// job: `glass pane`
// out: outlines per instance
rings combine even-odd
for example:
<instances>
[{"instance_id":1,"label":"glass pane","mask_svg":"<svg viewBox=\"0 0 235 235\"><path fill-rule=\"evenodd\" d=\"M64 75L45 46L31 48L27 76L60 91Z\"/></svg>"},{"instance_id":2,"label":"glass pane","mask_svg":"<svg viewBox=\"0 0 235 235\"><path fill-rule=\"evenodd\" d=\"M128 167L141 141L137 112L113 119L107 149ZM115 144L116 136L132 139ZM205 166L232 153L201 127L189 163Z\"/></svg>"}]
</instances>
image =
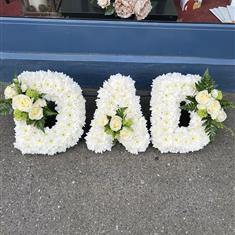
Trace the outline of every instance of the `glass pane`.
<instances>
[{"instance_id":1,"label":"glass pane","mask_svg":"<svg viewBox=\"0 0 235 235\"><path fill-rule=\"evenodd\" d=\"M109 6L110 0L104 0L99 2L103 4L107 3L104 9L97 4L97 0L0 0L0 16L17 16L28 17L67 18L88 19L127 20L136 20L136 13L132 14L128 19L127 15L122 16L127 18L118 17L117 14L110 15L112 12L112 8L115 9L113 13L117 13L116 8L117 7L111 7L113 2L120 3L124 0L111 0L111 4ZM150 21L179 22L202 23L235 23L235 0L231 1L232 0L152 0L151 2L152 8L151 12L145 17L143 12L147 9L147 5L142 4L139 8L140 12L140 16L142 14L141 20ZM125 0L128 2L137 1L141 1L147 4L150 0Z\"/></svg>"}]
</instances>

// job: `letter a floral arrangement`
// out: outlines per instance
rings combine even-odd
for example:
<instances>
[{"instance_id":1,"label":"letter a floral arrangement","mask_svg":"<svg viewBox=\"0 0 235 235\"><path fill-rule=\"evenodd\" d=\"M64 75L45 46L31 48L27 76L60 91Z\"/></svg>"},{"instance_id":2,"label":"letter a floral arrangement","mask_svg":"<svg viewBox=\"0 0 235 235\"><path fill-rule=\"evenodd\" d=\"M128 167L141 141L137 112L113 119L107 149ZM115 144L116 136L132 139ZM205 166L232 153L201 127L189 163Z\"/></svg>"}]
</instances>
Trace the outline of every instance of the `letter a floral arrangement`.
<instances>
[{"instance_id":1,"label":"letter a floral arrangement","mask_svg":"<svg viewBox=\"0 0 235 235\"><path fill-rule=\"evenodd\" d=\"M85 124L85 102L80 86L64 73L39 71L35 72L24 72L14 78L11 84L4 91L5 98L0 99L0 115L13 114L16 134L14 146L24 154L42 154L53 155L57 153L64 152L69 148L77 144L83 133L83 128ZM209 143L213 141L218 130L225 127L224 122L227 117L225 110L229 108L235 108L233 103L223 98L222 91L217 89L207 69L203 77L196 75L184 75L177 73L170 73L162 75L153 80L150 105L151 113L151 139L153 146L163 153L185 153L200 150ZM135 83L132 78L118 74L110 77L98 91L97 108L94 114L94 118L91 122L91 127L85 138L88 149L97 153L108 151L118 142L122 144L130 153L135 154L146 151L150 141L150 137L147 127L147 123L142 113L140 103L140 97L136 95ZM187 123L181 120L183 112L187 117Z\"/></svg>"}]
</instances>

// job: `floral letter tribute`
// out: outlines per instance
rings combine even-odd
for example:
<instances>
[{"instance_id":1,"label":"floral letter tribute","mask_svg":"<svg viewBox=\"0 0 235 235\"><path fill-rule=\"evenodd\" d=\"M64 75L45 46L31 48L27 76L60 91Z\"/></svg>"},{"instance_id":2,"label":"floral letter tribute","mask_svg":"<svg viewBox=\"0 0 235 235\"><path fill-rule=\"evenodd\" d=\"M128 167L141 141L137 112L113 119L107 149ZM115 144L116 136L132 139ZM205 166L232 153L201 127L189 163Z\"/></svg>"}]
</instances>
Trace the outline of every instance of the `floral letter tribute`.
<instances>
[{"instance_id":1,"label":"floral letter tribute","mask_svg":"<svg viewBox=\"0 0 235 235\"><path fill-rule=\"evenodd\" d=\"M74 146L76 144L83 133L83 127L85 123L85 101L82 95L80 86L69 77L63 74L64 73L37 71L39 72L24 72L14 79L11 85L8 86L5 90L5 99L0 100L0 113L3 114L13 113L15 123L16 141L14 146L24 154L45 154L52 155L61 152L65 152L67 148Z\"/></svg>"},{"instance_id":2,"label":"floral letter tribute","mask_svg":"<svg viewBox=\"0 0 235 235\"><path fill-rule=\"evenodd\" d=\"M184 153L201 149L209 143L209 138L204 129L203 122L196 112L190 112L190 121L188 126L180 126L181 107L180 104L187 99L186 97L196 93L195 83L200 80L200 76L196 75L182 75L178 73L170 73L158 77L154 80L152 85L151 100L150 104L152 113L151 118L151 128L152 142L154 147L159 149L163 153L169 152L176 153Z\"/></svg>"},{"instance_id":3,"label":"floral letter tribute","mask_svg":"<svg viewBox=\"0 0 235 235\"><path fill-rule=\"evenodd\" d=\"M218 129L225 127L223 123L227 116L224 110L226 108L233 108L235 107L233 103L223 99L222 91L215 89L215 82L211 78L207 69L202 78L197 75L182 75L178 73L171 73L160 76L153 81L152 89L151 106L152 115L151 120L152 125L151 130L153 146L159 149L163 153L169 152L176 153L184 153L192 151L196 151L201 149L214 139ZM189 120L188 125L181 125L181 116L183 111L188 112Z\"/></svg>"},{"instance_id":4,"label":"floral letter tribute","mask_svg":"<svg viewBox=\"0 0 235 235\"><path fill-rule=\"evenodd\" d=\"M94 118L91 123L91 128L86 137L86 142L89 150L95 151L97 153L101 153L106 151L110 151L115 142L118 141L126 148L126 150L133 154L138 154L138 152L144 152L148 147L150 140L149 134L146 125L146 121L141 112L140 97L136 96L136 90L134 86L134 81L129 77L123 76L120 74L110 76L109 80L104 82L103 87L98 91L97 108L94 115Z\"/></svg>"}]
</instances>

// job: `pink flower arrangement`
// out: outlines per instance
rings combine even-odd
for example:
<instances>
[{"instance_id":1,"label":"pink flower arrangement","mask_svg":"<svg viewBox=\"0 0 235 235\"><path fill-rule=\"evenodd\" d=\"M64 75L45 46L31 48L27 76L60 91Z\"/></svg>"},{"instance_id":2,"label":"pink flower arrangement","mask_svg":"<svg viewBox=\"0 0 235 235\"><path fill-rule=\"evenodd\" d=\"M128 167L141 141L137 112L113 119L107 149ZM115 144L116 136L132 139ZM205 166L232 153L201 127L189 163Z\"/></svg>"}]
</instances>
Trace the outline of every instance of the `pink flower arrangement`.
<instances>
[{"instance_id":1,"label":"pink flower arrangement","mask_svg":"<svg viewBox=\"0 0 235 235\"><path fill-rule=\"evenodd\" d=\"M146 18L148 16L152 9L152 5L150 0L117 0L113 1L107 0L97 0L97 5L103 9L105 9L105 15L111 15L116 13L118 17L123 18L128 18L132 16L133 15L135 15L137 20L142 20Z\"/></svg>"}]
</instances>

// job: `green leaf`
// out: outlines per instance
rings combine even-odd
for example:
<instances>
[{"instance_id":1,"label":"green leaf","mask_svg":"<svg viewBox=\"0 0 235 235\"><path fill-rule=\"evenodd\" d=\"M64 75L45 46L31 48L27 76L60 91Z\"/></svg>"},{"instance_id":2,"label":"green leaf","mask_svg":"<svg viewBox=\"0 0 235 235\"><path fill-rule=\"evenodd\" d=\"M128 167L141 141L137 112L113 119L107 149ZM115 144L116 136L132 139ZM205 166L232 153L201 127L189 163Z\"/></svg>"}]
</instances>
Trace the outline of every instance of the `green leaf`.
<instances>
[{"instance_id":1,"label":"green leaf","mask_svg":"<svg viewBox=\"0 0 235 235\"><path fill-rule=\"evenodd\" d=\"M123 126L129 128L133 125L133 123L132 119L124 119L123 122Z\"/></svg>"},{"instance_id":2,"label":"green leaf","mask_svg":"<svg viewBox=\"0 0 235 235\"><path fill-rule=\"evenodd\" d=\"M209 90L207 91L210 92L216 87L215 83L211 77L209 73L209 70L207 69L204 74L201 80L195 84L197 91Z\"/></svg>"},{"instance_id":3,"label":"green leaf","mask_svg":"<svg viewBox=\"0 0 235 235\"><path fill-rule=\"evenodd\" d=\"M44 127L45 129L45 120L43 117L42 119L35 121L33 125L40 130L44 132L45 132Z\"/></svg>"},{"instance_id":4,"label":"green leaf","mask_svg":"<svg viewBox=\"0 0 235 235\"><path fill-rule=\"evenodd\" d=\"M108 6L105 10L105 15L108 16L113 15L115 13L115 9L113 5Z\"/></svg>"},{"instance_id":5,"label":"green leaf","mask_svg":"<svg viewBox=\"0 0 235 235\"><path fill-rule=\"evenodd\" d=\"M223 98L220 102L222 108L235 108L235 103L232 102L224 99Z\"/></svg>"},{"instance_id":6,"label":"green leaf","mask_svg":"<svg viewBox=\"0 0 235 235\"><path fill-rule=\"evenodd\" d=\"M128 108L126 107L121 107L123 108L119 108L116 112L116 115L122 118L122 120L125 116L125 110Z\"/></svg>"},{"instance_id":7,"label":"green leaf","mask_svg":"<svg viewBox=\"0 0 235 235\"><path fill-rule=\"evenodd\" d=\"M191 111L196 111L197 107L197 103L191 102L189 103L182 106L181 105L181 109L189 111L193 112Z\"/></svg>"},{"instance_id":8,"label":"green leaf","mask_svg":"<svg viewBox=\"0 0 235 235\"><path fill-rule=\"evenodd\" d=\"M204 121L203 125L205 129L205 131L209 137L211 143L213 141L217 133L218 129L220 129L224 128L224 124L211 119L210 117L206 117L208 118L204 118L203 121Z\"/></svg>"},{"instance_id":9,"label":"green leaf","mask_svg":"<svg viewBox=\"0 0 235 235\"><path fill-rule=\"evenodd\" d=\"M196 103L198 102L196 100L195 97L192 96L188 96L187 95L186 100Z\"/></svg>"},{"instance_id":10,"label":"green leaf","mask_svg":"<svg viewBox=\"0 0 235 235\"><path fill-rule=\"evenodd\" d=\"M13 110L12 107L11 100L0 99L0 115L7 116L5 115L12 114Z\"/></svg>"},{"instance_id":11,"label":"green leaf","mask_svg":"<svg viewBox=\"0 0 235 235\"><path fill-rule=\"evenodd\" d=\"M44 107L43 110L44 116L55 116L59 113L55 111L50 109L48 106Z\"/></svg>"},{"instance_id":12,"label":"green leaf","mask_svg":"<svg viewBox=\"0 0 235 235\"><path fill-rule=\"evenodd\" d=\"M104 125L105 131L105 133L110 134L112 134L113 131L111 129L108 124L105 126Z\"/></svg>"}]
</instances>

